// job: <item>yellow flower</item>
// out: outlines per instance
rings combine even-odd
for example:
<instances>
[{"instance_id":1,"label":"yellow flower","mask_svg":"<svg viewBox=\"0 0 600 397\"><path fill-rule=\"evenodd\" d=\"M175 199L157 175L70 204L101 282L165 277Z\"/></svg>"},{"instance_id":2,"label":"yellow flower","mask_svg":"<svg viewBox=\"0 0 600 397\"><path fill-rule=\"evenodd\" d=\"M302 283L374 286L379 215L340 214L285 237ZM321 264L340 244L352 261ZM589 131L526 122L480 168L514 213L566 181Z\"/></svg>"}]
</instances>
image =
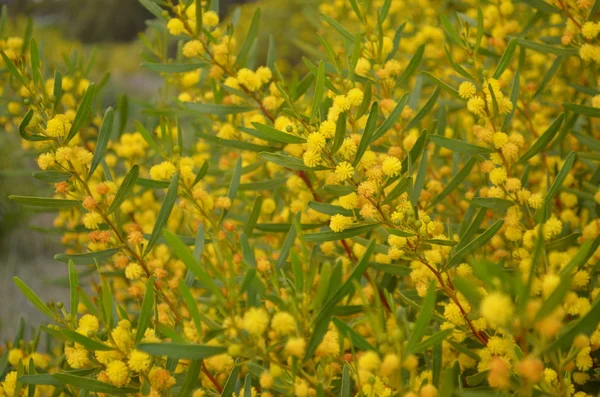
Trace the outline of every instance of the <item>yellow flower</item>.
<instances>
[{"instance_id":1,"label":"yellow flower","mask_svg":"<svg viewBox=\"0 0 600 397\"><path fill-rule=\"evenodd\" d=\"M489 294L482 300L480 310L482 316L486 319L489 324L500 326L506 325L512 318L514 310L513 302L509 296L499 292L493 292Z\"/></svg>"},{"instance_id":2,"label":"yellow flower","mask_svg":"<svg viewBox=\"0 0 600 397\"><path fill-rule=\"evenodd\" d=\"M173 18L168 21L167 26L168 31L169 29L169 33L175 36L182 34L186 32L186 29L184 24L182 20L175 18Z\"/></svg>"},{"instance_id":3,"label":"yellow flower","mask_svg":"<svg viewBox=\"0 0 600 397\"><path fill-rule=\"evenodd\" d=\"M330 228L335 232L341 232L352 226L353 222L353 218L351 217L344 216L340 214L336 214L331 217L330 222Z\"/></svg>"},{"instance_id":4,"label":"yellow flower","mask_svg":"<svg viewBox=\"0 0 600 397\"><path fill-rule=\"evenodd\" d=\"M285 351L288 355L300 358L303 357L305 350L306 346L306 342L303 338L300 337L296 338L289 338L285 346Z\"/></svg>"},{"instance_id":5,"label":"yellow flower","mask_svg":"<svg viewBox=\"0 0 600 397\"><path fill-rule=\"evenodd\" d=\"M144 352L137 350L133 350L130 354L128 360L128 365L131 370L135 372L145 372L149 368L152 361L152 357L148 354Z\"/></svg>"},{"instance_id":6,"label":"yellow flower","mask_svg":"<svg viewBox=\"0 0 600 397\"><path fill-rule=\"evenodd\" d=\"M338 182L343 182L353 177L354 172L354 168L349 162L343 161L336 166L335 171L335 175Z\"/></svg>"},{"instance_id":7,"label":"yellow flower","mask_svg":"<svg viewBox=\"0 0 600 397\"><path fill-rule=\"evenodd\" d=\"M96 212L90 212L85 215L84 214L83 220L84 226L88 229L98 229L99 225L103 222L103 220L100 214Z\"/></svg>"},{"instance_id":8,"label":"yellow flower","mask_svg":"<svg viewBox=\"0 0 600 397\"><path fill-rule=\"evenodd\" d=\"M402 169L402 165L401 161L397 158L392 156L387 156L384 160L382 164L382 170L385 175L389 177L393 177L398 175Z\"/></svg>"},{"instance_id":9,"label":"yellow flower","mask_svg":"<svg viewBox=\"0 0 600 397\"><path fill-rule=\"evenodd\" d=\"M273 317L271 321L271 326L274 331L281 335L287 335L292 333L296 331L297 325L296 319L290 314L286 312L277 312Z\"/></svg>"},{"instance_id":10,"label":"yellow flower","mask_svg":"<svg viewBox=\"0 0 600 397\"><path fill-rule=\"evenodd\" d=\"M467 99L471 98L475 95L476 91L476 89L475 85L470 82L466 81L463 81L459 86L459 91L458 89L459 94L462 98Z\"/></svg>"},{"instance_id":11,"label":"yellow flower","mask_svg":"<svg viewBox=\"0 0 600 397\"><path fill-rule=\"evenodd\" d=\"M129 382L129 370L127 366L124 362L119 360L115 360L108 364L106 369L106 373L110 382L115 385L119 387L123 386Z\"/></svg>"},{"instance_id":12,"label":"yellow flower","mask_svg":"<svg viewBox=\"0 0 600 397\"><path fill-rule=\"evenodd\" d=\"M258 336L262 335L265 331L269 323L269 318L268 314L265 310L261 308L257 308L253 307L248 310L244 315L242 322L242 328L246 331L253 336Z\"/></svg>"},{"instance_id":13,"label":"yellow flower","mask_svg":"<svg viewBox=\"0 0 600 397\"><path fill-rule=\"evenodd\" d=\"M51 119L47 123L45 132L47 136L54 137L58 137L62 138L66 136L70 130L72 125L68 118L63 114L57 114Z\"/></svg>"}]
</instances>

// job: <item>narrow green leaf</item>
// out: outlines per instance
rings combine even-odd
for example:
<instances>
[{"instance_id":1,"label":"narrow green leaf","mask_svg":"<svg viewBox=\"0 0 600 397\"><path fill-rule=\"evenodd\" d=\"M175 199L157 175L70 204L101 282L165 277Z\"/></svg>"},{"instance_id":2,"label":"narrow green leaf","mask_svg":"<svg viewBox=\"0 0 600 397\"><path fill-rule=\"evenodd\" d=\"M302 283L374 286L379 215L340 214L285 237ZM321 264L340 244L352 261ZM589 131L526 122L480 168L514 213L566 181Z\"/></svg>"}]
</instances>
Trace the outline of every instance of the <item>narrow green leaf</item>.
<instances>
[{"instance_id":1,"label":"narrow green leaf","mask_svg":"<svg viewBox=\"0 0 600 397\"><path fill-rule=\"evenodd\" d=\"M73 207L81 205L81 201L77 200L59 199L40 197L22 196L10 195L8 198L13 201L17 202L21 204L36 207L40 207L56 209L67 208Z\"/></svg>"},{"instance_id":2,"label":"narrow green leaf","mask_svg":"<svg viewBox=\"0 0 600 397\"><path fill-rule=\"evenodd\" d=\"M454 331L451 329L445 329L433 335L422 341L413 347L412 353L420 353L424 351L428 348L434 345L439 344L449 336Z\"/></svg>"},{"instance_id":3,"label":"narrow green leaf","mask_svg":"<svg viewBox=\"0 0 600 397\"><path fill-rule=\"evenodd\" d=\"M436 302L436 287L434 282L432 281L429 286L418 316L409 338L407 350L411 353L414 351L414 347L419 343L424 335L433 315Z\"/></svg>"},{"instance_id":4,"label":"narrow green leaf","mask_svg":"<svg viewBox=\"0 0 600 397\"><path fill-rule=\"evenodd\" d=\"M221 116L226 116L231 114L235 114L244 113L255 110L253 107L223 104L201 103L184 103L183 106L189 110L203 114Z\"/></svg>"},{"instance_id":5,"label":"narrow green leaf","mask_svg":"<svg viewBox=\"0 0 600 397\"><path fill-rule=\"evenodd\" d=\"M325 66L322 60L319 63L318 68L312 104L311 121L314 121L320 108L321 103L324 90L325 80Z\"/></svg>"},{"instance_id":6,"label":"narrow green leaf","mask_svg":"<svg viewBox=\"0 0 600 397\"><path fill-rule=\"evenodd\" d=\"M367 224L355 226L347 229L341 232L335 232L330 230L316 233L305 234L301 237L303 241L310 242L339 241L345 239L369 232L377 228L379 226L378 222L373 224Z\"/></svg>"},{"instance_id":7,"label":"narrow green leaf","mask_svg":"<svg viewBox=\"0 0 600 397\"><path fill-rule=\"evenodd\" d=\"M58 171L34 171L32 174L33 177L39 180L52 183L55 183L69 180L72 176L71 173Z\"/></svg>"},{"instance_id":8,"label":"narrow green leaf","mask_svg":"<svg viewBox=\"0 0 600 397\"><path fill-rule=\"evenodd\" d=\"M138 349L146 352L154 356L165 356L171 358L181 359L198 360L225 353L227 352L227 348L220 346L214 346L194 344L162 343L143 343L138 345Z\"/></svg>"},{"instance_id":9,"label":"narrow green leaf","mask_svg":"<svg viewBox=\"0 0 600 397\"><path fill-rule=\"evenodd\" d=\"M575 48L567 48L555 47L525 39L521 38L518 38L518 43L521 47L535 51L542 54L553 54L563 56L577 55L579 51Z\"/></svg>"},{"instance_id":10,"label":"narrow green leaf","mask_svg":"<svg viewBox=\"0 0 600 397\"><path fill-rule=\"evenodd\" d=\"M348 40L353 43L354 41L354 36L344 27L337 21L334 19L324 14L320 14L323 19L332 27L337 31L347 40Z\"/></svg>"},{"instance_id":11,"label":"narrow green leaf","mask_svg":"<svg viewBox=\"0 0 600 397\"><path fill-rule=\"evenodd\" d=\"M155 303L154 298L154 277L150 277L146 285L146 290L140 310L135 338L134 343L137 344L141 341L147 329L150 324L153 313Z\"/></svg>"},{"instance_id":12,"label":"narrow green leaf","mask_svg":"<svg viewBox=\"0 0 600 397\"><path fill-rule=\"evenodd\" d=\"M274 163L283 167L288 168L295 170L313 171L322 170L326 170L330 168L320 166L316 167L310 167L306 166L302 160L297 158L285 155L265 152L261 152L260 155L268 161Z\"/></svg>"},{"instance_id":13,"label":"narrow green leaf","mask_svg":"<svg viewBox=\"0 0 600 397\"><path fill-rule=\"evenodd\" d=\"M146 69L156 72L165 73L180 73L202 69L207 68L211 64L205 62L195 63L177 63L169 64L146 62L142 62L141 66Z\"/></svg>"},{"instance_id":14,"label":"narrow green leaf","mask_svg":"<svg viewBox=\"0 0 600 397\"><path fill-rule=\"evenodd\" d=\"M119 208L122 203L129 195L133 188L136 183L139 173L139 165L134 165L124 178L109 208L108 213L109 214L113 212Z\"/></svg>"},{"instance_id":15,"label":"narrow green leaf","mask_svg":"<svg viewBox=\"0 0 600 397\"><path fill-rule=\"evenodd\" d=\"M442 200L456 189L470 174L474 166L479 160L475 157L471 157L467 163L452 179L446 186L439 195L434 198L429 205L430 207L435 205L442 201Z\"/></svg>"},{"instance_id":16,"label":"narrow green leaf","mask_svg":"<svg viewBox=\"0 0 600 397\"><path fill-rule=\"evenodd\" d=\"M406 67L402 73L397 79L396 84L399 85L405 82L414 74L421 63L423 58L425 48L425 44L421 44L417 49L414 54L409 63Z\"/></svg>"},{"instance_id":17,"label":"narrow green leaf","mask_svg":"<svg viewBox=\"0 0 600 397\"><path fill-rule=\"evenodd\" d=\"M276 261L275 266L278 271L282 268L286 261L297 236L297 230L294 223L292 223L283 244L278 257ZM299 222L299 213L295 219Z\"/></svg>"},{"instance_id":18,"label":"narrow green leaf","mask_svg":"<svg viewBox=\"0 0 600 397\"><path fill-rule=\"evenodd\" d=\"M81 254L58 254L54 255L54 259L60 262L65 263L72 261L74 265L92 265L96 263L104 263L120 250L117 248L110 248L105 250L99 251L88 252Z\"/></svg>"},{"instance_id":19,"label":"narrow green leaf","mask_svg":"<svg viewBox=\"0 0 600 397\"><path fill-rule=\"evenodd\" d=\"M241 66L245 65L247 59L251 49L257 39L259 27L260 22L261 12L260 8L256 8L248 31L246 35L237 58L234 65Z\"/></svg>"},{"instance_id":20,"label":"narrow green leaf","mask_svg":"<svg viewBox=\"0 0 600 397\"><path fill-rule=\"evenodd\" d=\"M416 127L419 122L432 110L436 102L439 95L440 89L438 86L425 105L404 128L405 131L408 131L414 127Z\"/></svg>"},{"instance_id":21,"label":"narrow green leaf","mask_svg":"<svg viewBox=\"0 0 600 397\"><path fill-rule=\"evenodd\" d=\"M55 320L56 316L26 284L22 280L17 277L13 277L13 280L17 286L25 296L36 308L49 317L53 320Z\"/></svg>"},{"instance_id":22,"label":"narrow green leaf","mask_svg":"<svg viewBox=\"0 0 600 397\"><path fill-rule=\"evenodd\" d=\"M578 114L589 117L596 118L600 118L600 108L598 108L587 106L570 103L563 103L562 106L566 109Z\"/></svg>"},{"instance_id":23,"label":"narrow green leaf","mask_svg":"<svg viewBox=\"0 0 600 397\"><path fill-rule=\"evenodd\" d=\"M278 130L273 127L262 124L255 122L251 123L255 128L255 130L250 129L241 127L239 129L249 134L259 138L267 141L274 142L289 144L295 144L306 143L306 139L302 137L294 135Z\"/></svg>"},{"instance_id":24,"label":"narrow green leaf","mask_svg":"<svg viewBox=\"0 0 600 397\"><path fill-rule=\"evenodd\" d=\"M89 350L94 351L111 351L116 349L105 344L92 339L77 332L72 330L67 329L63 329L62 332L67 338L69 340L77 343L85 347Z\"/></svg>"},{"instance_id":25,"label":"narrow green leaf","mask_svg":"<svg viewBox=\"0 0 600 397\"><path fill-rule=\"evenodd\" d=\"M71 385L81 389L84 389L91 392L100 393L105 393L109 395L114 395L135 394L140 391L136 388L122 388L90 378L62 373L52 373L51 376L63 384Z\"/></svg>"},{"instance_id":26,"label":"narrow green leaf","mask_svg":"<svg viewBox=\"0 0 600 397\"><path fill-rule=\"evenodd\" d=\"M159 147L155 140L152 137L152 136L144 126L138 121L135 122L136 126L136 129L152 149L157 153L162 153L162 151Z\"/></svg>"},{"instance_id":27,"label":"narrow green leaf","mask_svg":"<svg viewBox=\"0 0 600 397\"><path fill-rule=\"evenodd\" d=\"M499 219L489 228L485 231L479 236L456 252L447 263L446 268L449 269L460 264L464 257L482 246L486 243L497 233L504 223L504 219Z\"/></svg>"},{"instance_id":28,"label":"narrow green leaf","mask_svg":"<svg viewBox=\"0 0 600 397\"><path fill-rule=\"evenodd\" d=\"M160 209L151 235L148 241L148 243L144 251L144 256L148 253L161 235L163 227L165 226L174 204L177 198L177 193L179 177L177 172L173 177L170 184Z\"/></svg>"},{"instance_id":29,"label":"narrow green leaf","mask_svg":"<svg viewBox=\"0 0 600 397\"><path fill-rule=\"evenodd\" d=\"M412 191L410 193L410 198L413 205L417 205L417 202L420 196L422 190L425 184L425 180L427 175L427 171L428 155L427 149L425 149L423 153L415 181Z\"/></svg>"},{"instance_id":30,"label":"narrow green leaf","mask_svg":"<svg viewBox=\"0 0 600 397\"><path fill-rule=\"evenodd\" d=\"M409 99L409 94L404 94L400 100L392 111L383 123L382 123L374 134L371 140L371 143L377 140L383 136L387 131L391 129L398 119L402 113Z\"/></svg>"},{"instance_id":31,"label":"narrow green leaf","mask_svg":"<svg viewBox=\"0 0 600 397\"><path fill-rule=\"evenodd\" d=\"M558 117L548 128L535 142L521 157L516 164L518 165L524 163L542 151L552 140L560 128L565 117L564 113L561 113Z\"/></svg>"},{"instance_id":32,"label":"narrow green leaf","mask_svg":"<svg viewBox=\"0 0 600 397\"><path fill-rule=\"evenodd\" d=\"M335 135L331 150L331 153L334 154L339 150L343 143L346 132L346 113L341 113L338 118L336 125Z\"/></svg>"},{"instance_id":33,"label":"narrow green leaf","mask_svg":"<svg viewBox=\"0 0 600 397\"><path fill-rule=\"evenodd\" d=\"M99 131L99 133L93 157L88 174L88 178L91 177L103 158L107 148L112 133L114 120L114 112L111 106L105 112L103 121Z\"/></svg>"},{"instance_id":34,"label":"narrow green leaf","mask_svg":"<svg viewBox=\"0 0 600 397\"><path fill-rule=\"evenodd\" d=\"M474 155L477 154L491 153L493 151L491 149L471 144L458 140L449 138L439 135L430 135L428 138L436 144L457 153L462 153Z\"/></svg>"},{"instance_id":35,"label":"narrow green leaf","mask_svg":"<svg viewBox=\"0 0 600 397\"><path fill-rule=\"evenodd\" d=\"M371 143L373 134L377 123L378 113L378 105L376 101L373 104L364 129L361 140L357 149L353 165L356 167L359 163L362 157Z\"/></svg>"},{"instance_id":36,"label":"narrow green leaf","mask_svg":"<svg viewBox=\"0 0 600 397\"><path fill-rule=\"evenodd\" d=\"M209 289L212 294L219 298L224 298L222 293L213 280L197 261L192 252L174 233L167 230L163 233L167 243L177 256L179 257L189 270L191 270L205 288Z\"/></svg>"},{"instance_id":37,"label":"narrow green leaf","mask_svg":"<svg viewBox=\"0 0 600 397\"><path fill-rule=\"evenodd\" d=\"M502 56L498 62L495 70L492 78L498 79L500 77L510 64L514 55L517 45L517 38L512 38L509 42L505 51Z\"/></svg>"},{"instance_id":38,"label":"narrow green leaf","mask_svg":"<svg viewBox=\"0 0 600 397\"><path fill-rule=\"evenodd\" d=\"M70 142L71 139L78 133L81 128L83 128L88 119L91 112L91 109L95 95L96 89L95 84L91 83L88 87L83 97L71 126L71 128L65 140L66 143Z\"/></svg>"},{"instance_id":39,"label":"narrow green leaf","mask_svg":"<svg viewBox=\"0 0 600 397\"><path fill-rule=\"evenodd\" d=\"M549 354L557 350L568 349L572 347L573 340L580 334L589 335L596 329L600 315L600 300L596 300L588 312L581 318L570 328L544 350L543 354Z\"/></svg>"},{"instance_id":40,"label":"narrow green leaf","mask_svg":"<svg viewBox=\"0 0 600 397\"><path fill-rule=\"evenodd\" d=\"M68 266L69 283L70 295L70 313L77 313L78 309L79 297L77 288L79 287L78 275L73 261L69 259Z\"/></svg>"}]
</instances>

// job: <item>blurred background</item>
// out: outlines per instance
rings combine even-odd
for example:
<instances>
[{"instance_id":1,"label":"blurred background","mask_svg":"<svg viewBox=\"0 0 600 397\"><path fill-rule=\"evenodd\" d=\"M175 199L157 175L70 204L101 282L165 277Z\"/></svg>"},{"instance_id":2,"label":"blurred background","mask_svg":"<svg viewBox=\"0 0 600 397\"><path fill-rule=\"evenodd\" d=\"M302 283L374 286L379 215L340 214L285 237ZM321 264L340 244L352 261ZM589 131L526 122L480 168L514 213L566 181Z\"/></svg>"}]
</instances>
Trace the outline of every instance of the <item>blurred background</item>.
<instances>
[{"instance_id":1,"label":"blurred background","mask_svg":"<svg viewBox=\"0 0 600 397\"><path fill-rule=\"evenodd\" d=\"M137 37L148 28L146 22L151 16L136 0L0 0L0 5L8 5L8 35L23 36L29 16L34 20L34 37L47 57L53 58L59 66L64 66L63 55L69 56L74 50L88 58L95 52L95 65L90 78L98 82L107 71L111 76L103 95L104 106L112 105L126 94L132 103L136 99L154 95L161 84L161 78L140 68L143 48ZM44 299L68 300L66 267L52 259L55 253L62 252L59 235L51 232L53 215L49 213L36 212L8 201L8 194L27 195L42 195L48 192L49 186L31 177L31 172L37 169L32 152L27 154L22 150L18 133L3 130L0 134L0 293L0 342L13 338L20 316L26 320L28 330L36 327L43 319L37 311L23 296L13 283L12 276L18 276ZM307 0L274 1L261 1L263 12L262 34L274 33L279 38L278 32L285 30L287 36L294 36L289 16L298 11L297 6ZM220 0L222 20L238 6L242 6L240 21L249 20L255 6L252 0ZM296 27L301 30L303 22L298 20Z\"/></svg>"}]
</instances>

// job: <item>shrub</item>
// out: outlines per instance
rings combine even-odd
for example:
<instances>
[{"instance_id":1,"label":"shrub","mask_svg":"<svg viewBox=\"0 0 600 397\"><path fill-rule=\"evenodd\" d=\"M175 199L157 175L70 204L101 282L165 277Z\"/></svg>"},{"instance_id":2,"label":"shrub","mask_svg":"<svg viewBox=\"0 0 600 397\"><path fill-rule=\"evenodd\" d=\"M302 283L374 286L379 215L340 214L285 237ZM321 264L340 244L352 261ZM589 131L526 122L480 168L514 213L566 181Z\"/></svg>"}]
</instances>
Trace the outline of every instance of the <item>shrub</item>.
<instances>
[{"instance_id":1,"label":"shrub","mask_svg":"<svg viewBox=\"0 0 600 397\"><path fill-rule=\"evenodd\" d=\"M54 257L69 268L70 303L44 302L17 277L18 288L52 321L39 329L52 338L48 354L36 351L37 340L8 344L0 370L4 395L114 395L173 396L234 395L493 396L586 396L597 392L600 307L598 297L600 166L598 67L598 1L455 2L429 1L337 1L305 6L311 28L320 33L318 48L296 41L307 57L287 71L279 68L275 37L269 37L266 60L258 57L259 8L244 35L233 36L239 19L220 25L215 1L142 2L155 16L143 66L164 77L164 89L150 101L144 100L143 119L129 120L126 106L102 110L98 100L105 82L95 85L86 79L87 62L69 62L62 71L52 71L33 38L9 37L1 43L8 129L15 124L28 149L38 152L36 177L54 185L54 194L47 197L10 196L21 204L58 210L53 228L63 233L65 252ZM176 41L176 57L166 50Z\"/></svg>"}]
</instances>

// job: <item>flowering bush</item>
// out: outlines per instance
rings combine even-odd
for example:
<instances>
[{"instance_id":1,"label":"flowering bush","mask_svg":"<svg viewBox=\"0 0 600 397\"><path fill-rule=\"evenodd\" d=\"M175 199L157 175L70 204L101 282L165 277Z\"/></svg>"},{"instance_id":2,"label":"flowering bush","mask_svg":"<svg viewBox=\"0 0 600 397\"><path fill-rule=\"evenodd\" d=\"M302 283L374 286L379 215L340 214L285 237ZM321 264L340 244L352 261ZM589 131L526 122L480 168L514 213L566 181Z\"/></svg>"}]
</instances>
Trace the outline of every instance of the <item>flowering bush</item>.
<instances>
[{"instance_id":1,"label":"flowering bush","mask_svg":"<svg viewBox=\"0 0 600 397\"><path fill-rule=\"evenodd\" d=\"M53 70L30 35L5 37L0 43L3 62L2 83L8 102L3 122L21 133L24 149L38 153L35 177L54 185L52 197L10 196L23 205L57 209L54 228L62 233L65 252L54 257L69 270L70 303L44 302L17 277L17 286L51 322L38 328L51 337L47 353L37 351L38 337L26 344L19 335L7 348L0 363L1 396L141 395L146 396L422 396L585 396L597 394L600 383L600 278L600 144L598 72L600 23L596 22L600 1L583 0L464 1L340 0L305 5L307 20L318 34L319 47L295 41L306 55L298 65L288 66L276 56L277 37L269 37L265 60L259 56L259 8L244 33L234 34L240 18L220 24L217 1L140 1L155 15L142 66L164 77L164 89L144 108L142 120L129 120L126 106L101 111L100 94L105 82L95 85L87 80L88 63L77 60Z\"/></svg>"}]
</instances>

